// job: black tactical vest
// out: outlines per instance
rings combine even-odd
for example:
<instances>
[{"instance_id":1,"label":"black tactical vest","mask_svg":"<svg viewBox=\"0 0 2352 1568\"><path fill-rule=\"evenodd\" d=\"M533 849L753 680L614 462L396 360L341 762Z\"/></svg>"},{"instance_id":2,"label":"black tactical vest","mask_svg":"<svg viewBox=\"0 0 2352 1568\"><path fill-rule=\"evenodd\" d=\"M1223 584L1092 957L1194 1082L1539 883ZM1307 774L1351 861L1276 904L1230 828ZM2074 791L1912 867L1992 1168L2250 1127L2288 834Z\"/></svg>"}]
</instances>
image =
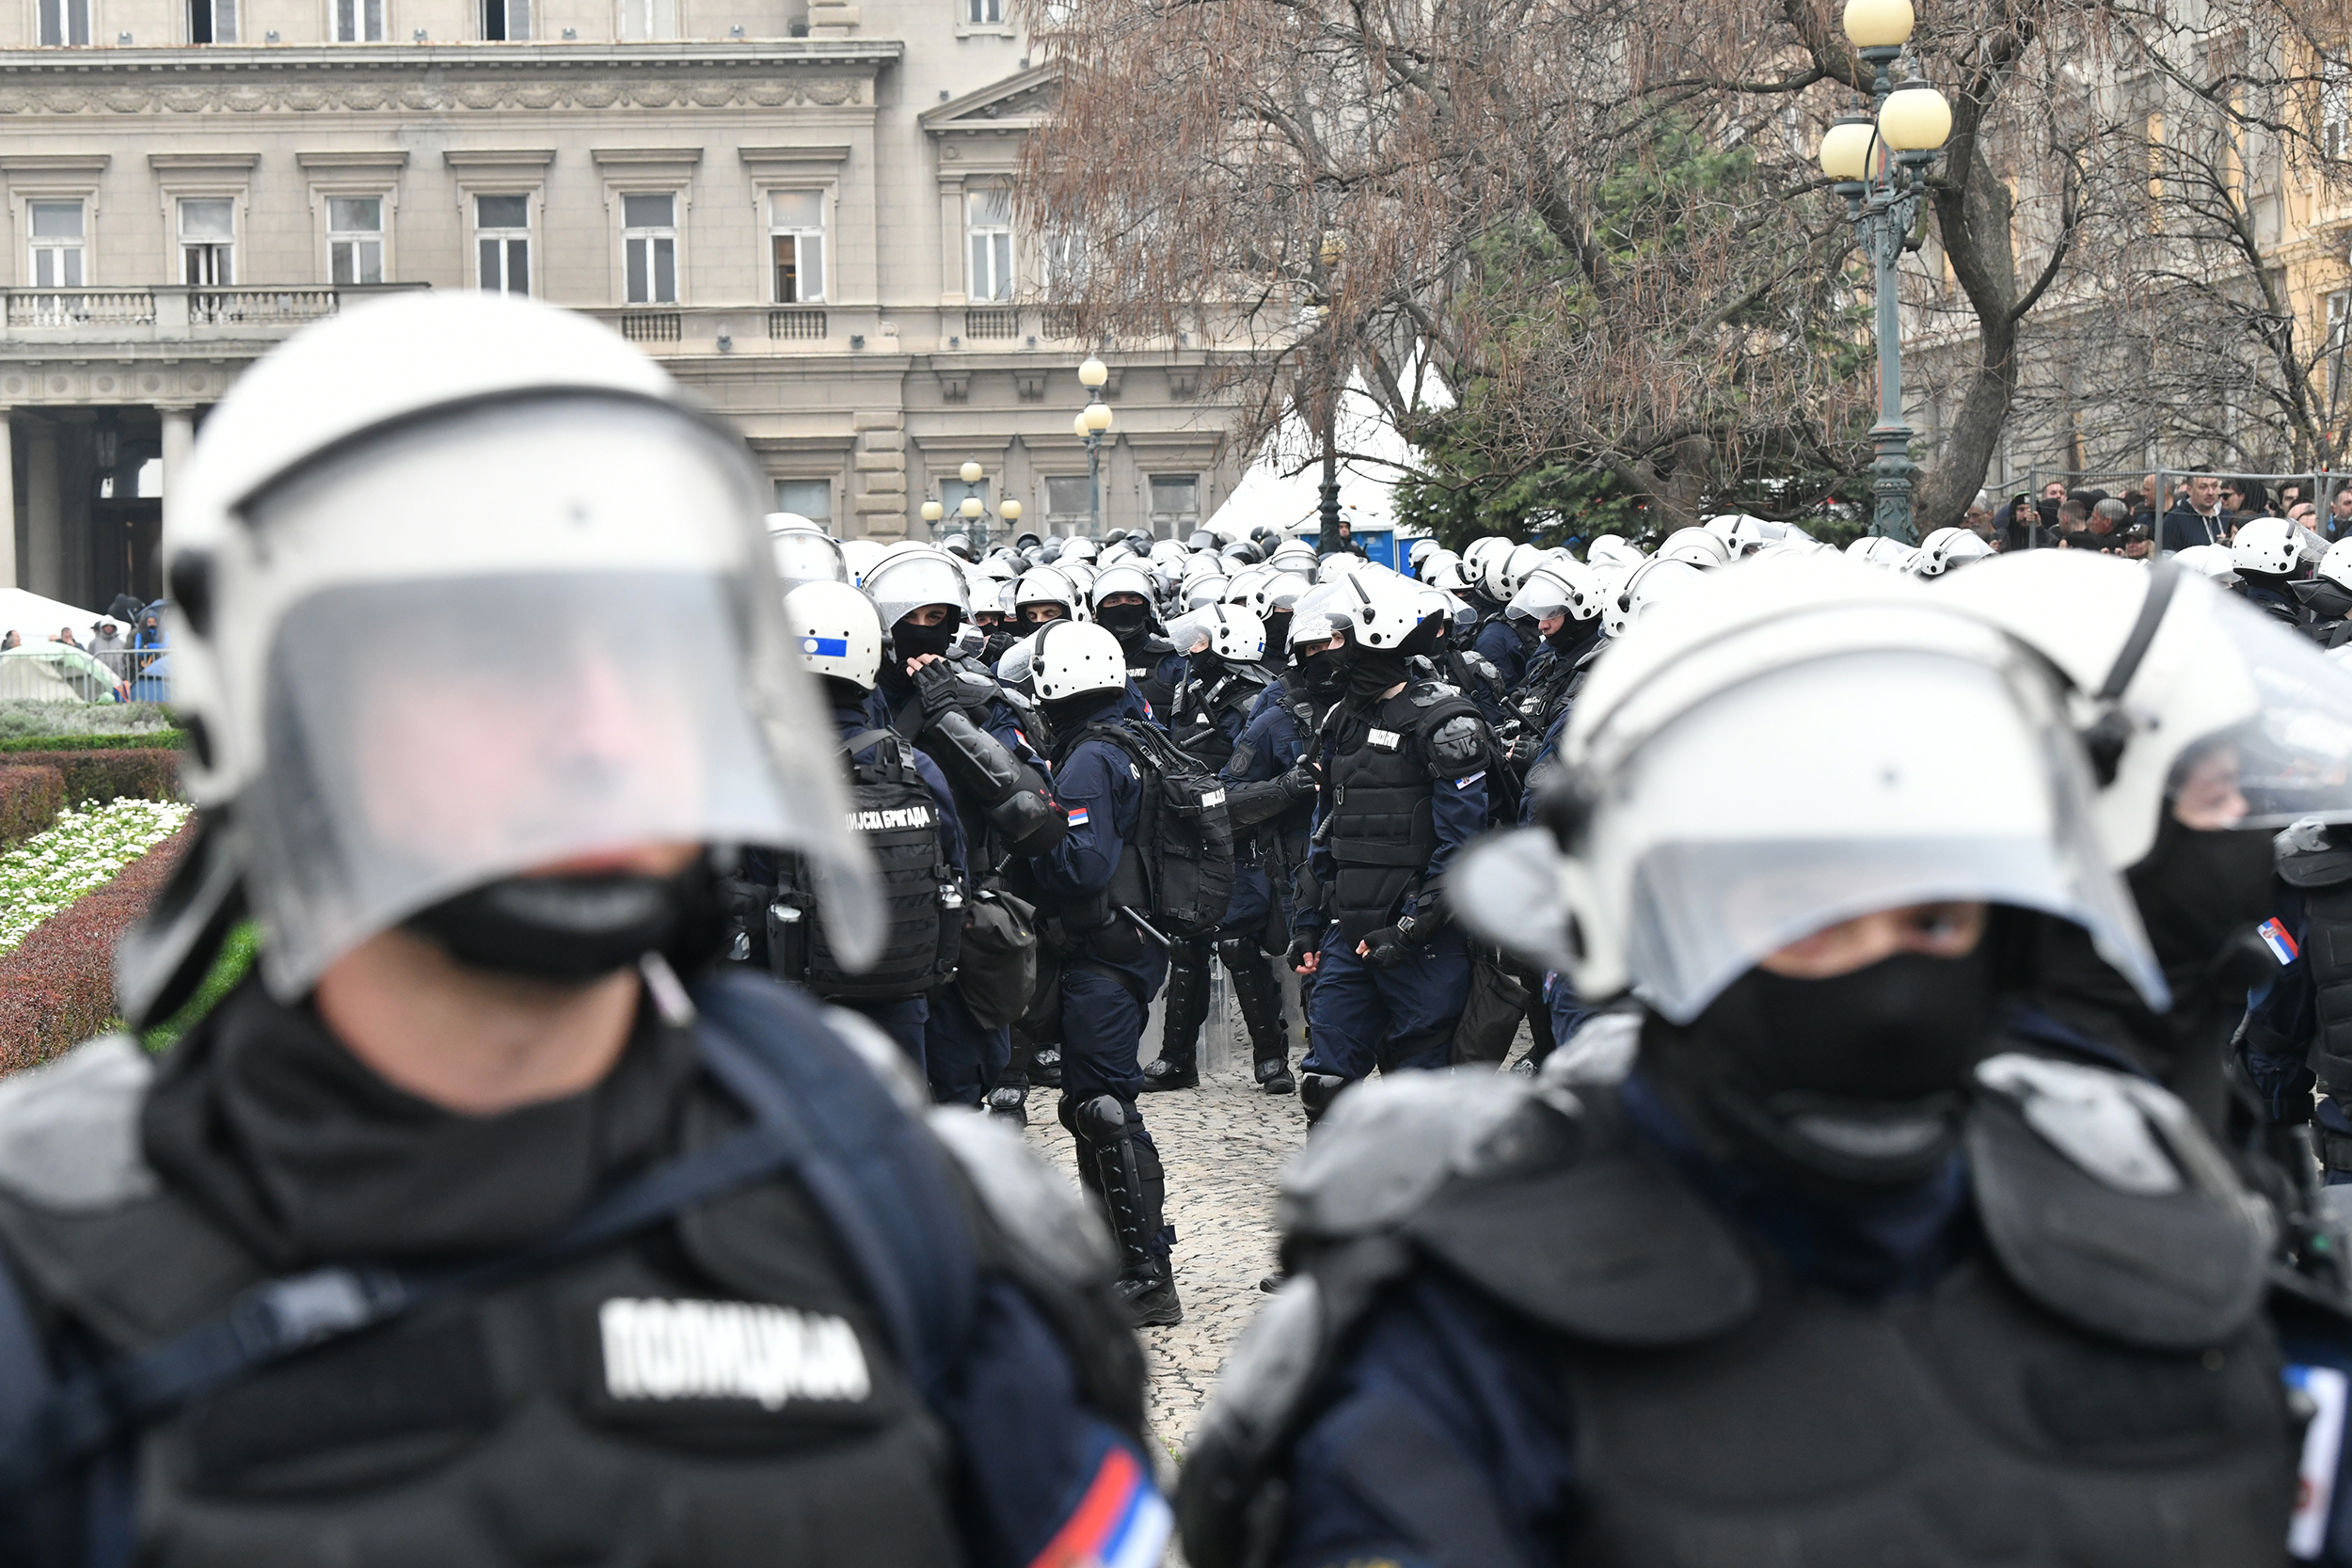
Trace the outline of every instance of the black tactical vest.
<instances>
[{"instance_id":1,"label":"black tactical vest","mask_svg":"<svg viewBox=\"0 0 2352 1568\"><path fill-rule=\"evenodd\" d=\"M1435 784L1423 738L1447 719L1477 711L1465 697L1437 683L1422 682L1370 708L1351 701L1327 719L1333 746L1328 785L1331 799L1325 824L1337 874L1323 909L1350 943L1394 922L1399 902L1421 884L1438 842L1433 817Z\"/></svg>"},{"instance_id":2,"label":"black tactical vest","mask_svg":"<svg viewBox=\"0 0 2352 1568\"><path fill-rule=\"evenodd\" d=\"M2352 1093L2352 881L2305 890L2306 926L2302 953L2314 987L2317 1031L2308 1060L2323 1087L2332 1094Z\"/></svg>"},{"instance_id":3,"label":"black tactical vest","mask_svg":"<svg viewBox=\"0 0 2352 1568\"><path fill-rule=\"evenodd\" d=\"M1160 673L1163 664L1175 651L1171 642L1158 635L1144 635L1131 644L1122 644L1128 675L1149 705L1155 721L1166 723L1175 697L1174 691Z\"/></svg>"},{"instance_id":4,"label":"black tactical vest","mask_svg":"<svg viewBox=\"0 0 2352 1568\"><path fill-rule=\"evenodd\" d=\"M1234 743L1227 735L1221 721L1238 708L1245 716L1268 683L1256 665L1223 667L1211 681L1189 676L1174 696L1168 714L1168 731L1178 746L1213 772L1222 772L1231 761Z\"/></svg>"}]
</instances>

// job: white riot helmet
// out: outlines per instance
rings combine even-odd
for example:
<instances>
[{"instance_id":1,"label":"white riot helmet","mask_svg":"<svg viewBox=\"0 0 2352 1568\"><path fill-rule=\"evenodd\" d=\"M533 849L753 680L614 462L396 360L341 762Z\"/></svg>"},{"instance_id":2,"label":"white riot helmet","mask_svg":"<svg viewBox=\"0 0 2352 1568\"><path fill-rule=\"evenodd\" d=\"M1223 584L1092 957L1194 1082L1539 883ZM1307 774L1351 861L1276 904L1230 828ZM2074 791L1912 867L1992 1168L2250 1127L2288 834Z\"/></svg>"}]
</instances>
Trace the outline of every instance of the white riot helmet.
<instances>
[{"instance_id":1,"label":"white riot helmet","mask_svg":"<svg viewBox=\"0 0 2352 1568\"><path fill-rule=\"evenodd\" d=\"M1315 581L1319 583L1331 582L1353 575L1364 569L1368 562L1349 552L1341 551L1325 556L1317 562L1315 569Z\"/></svg>"},{"instance_id":2,"label":"white riot helmet","mask_svg":"<svg viewBox=\"0 0 2352 1568\"><path fill-rule=\"evenodd\" d=\"M1317 563L1314 547L1300 539L1287 539L1268 555L1267 563L1304 575L1311 575Z\"/></svg>"},{"instance_id":3,"label":"white riot helmet","mask_svg":"<svg viewBox=\"0 0 2352 1568\"><path fill-rule=\"evenodd\" d=\"M1263 608L1253 604L1263 618L1267 615L1291 611L1300 598L1313 587L1308 577L1295 572L1276 570L1256 595L1263 600Z\"/></svg>"},{"instance_id":4,"label":"white riot helmet","mask_svg":"<svg viewBox=\"0 0 2352 1568\"><path fill-rule=\"evenodd\" d=\"M799 664L813 674L840 679L868 690L874 687L882 659L882 624L876 607L865 594L844 583L815 582L801 586L786 596L784 610L787 630Z\"/></svg>"},{"instance_id":5,"label":"white riot helmet","mask_svg":"<svg viewBox=\"0 0 2352 1568\"><path fill-rule=\"evenodd\" d=\"M1489 556L1496 553L1506 555L1517 543L1507 535L1488 534L1473 540L1461 551L1461 557L1468 568L1470 578L1474 583L1482 580L1486 562Z\"/></svg>"},{"instance_id":6,"label":"white riot helmet","mask_svg":"<svg viewBox=\"0 0 2352 1568\"><path fill-rule=\"evenodd\" d=\"M2189 546L2171 557L2176 565L2204 578L2222 587L2233 587L2241 581L2232 562L2230 548L2225 546L2206 544Z\"/></svg>"},{"instance_id":7,"label":"white riot helmet","mask_svg":"<svg viewBox=\"0 0 2352 1568\"><path fill-rule=\"evenodd\" d=\"M1343 625L1355 643L1372 649L1396 649L1433 614L1428 591L1411 579L1383 568L1369 568L1345 578L1329 605L1329 612Z\"/></svg>"},{"instance_id":8,"label":"white riot helmet","mask_svg":"<svg viewBox=\"0 0 2352 1568\"><path fill-rule=\"evenodd\" d=\"M1547 808L1566 855L1546 831L1497 835L1460 862L1448 885L1466 926L1566 971L1587 999L1631 990L1670 1022L1686 1023L1770 953L1832 925L1871 911L1938 900L1979 900L2038 910L2086 927L2100 954L2159 1008L2169 999L2128 894L2087 830L2092 786L2046 667L2018 645L1915 584L1825 556L1787 556L1775 565L1772 594L1756 595L1740 572L1701 577L1676 613L1642 622L1593 669L1561 742L1568 789Z\"/></svg>"},{"instance_id":9,"label":"white riot helmet","mask_svg":"<svg viewBox=\"0 0 2352 1568\"><path fill-rule=\"evenodd\" d=\"M1406 559L1408 575L1419 576L1424 561L1442 547L1435 537L1424 536L1411 540L1406 549Z\"/></svg>"},{"instance_id":10,"label":"white riot helmet","mask_svg":"<svg viewBox=\"0 0 2352 1568\"><path fill-rule=\"evenodd\" d=\"M2314 577L2352 592L2352 538L2330 544L2315 568ZM2184 559L2190 552L2183 551L2178 559Z\"/></svg>"},{"instance_id":11,"label":"white riot helmet","mask_svg":"<svg viewBox=\"0 0 2352 1568\"><path fill-rule=\"evenodd\" d=\"M1630 626L1666 599L1680 594L1703 578L1706 570L1687 561L1661 553L1629 572L1617 594L1604 605L1605 631L1612 637L1623 637ZM1606 616L1614 614L1613 629L1610 629Z\"/></svg>"},{"instance_id":12,"label":"white riot helmet","mask_svg":"<svg viewBox=\"0 0 2352 1568\"><path fill-rule=\"evenodd\" d=\"M943 552L918 544L914 548L892 553L868 571L862 588L874 604L886 629L894 630L906 616L927 606L946 605L954 610L959 624L970 614L964 574L956 561Z\"/></svg>"},{"instance_id":13,"label":"white riot helmet","mask_svg":"<svg viewBox=\"0 0 2352 1568\"><path fill-rule=\"evenodd\" d=\"M1785 524L1742 514L1713 520L1708 525L1725 544L1731 559L1738 560L1788 538L1790 531Z\"/></svg>"},{"instance_id":14,"label":"white riot helmet","mask_svg":"<svg viewBox=\"0 0 2352 1568\"><path fill-rule=\"evenodd\" d=\"M1031 605L1057 605L1061 609L1064 618L1073 618L1080 597L1069 578L1057 567L1034 567L1014 583L1011 604L1014 614L1025 621L1026 608Z\"/></svg>"},{"instance_id":15,"label":"white riot helmet","mask_svg":"<svg viewBox=\"0 0 2352 1568\"><path fill-rule=\"evenodd\" d=\"M1346 628L1331 612L1344 588L1344 583L1313 586L1295 602L1285 648L1295 662L1295 650L1302 643L1321 643L1340 635Z\"/></svg>"},{"instance_id":16,"label":"white riot helmet","mask_svg":"<svg viewBox=\"0 0 2352 1568\"><path fill-rule=\"evenodd\" d=\"M855 539L839 542L841 549L851 575L852 586L862 586L866 572L880 562L886 549L884 545L869 539Z\"/></svg>"},{"instance_id":17,"label":"white riot helmet","mask_svg":"<svg viewBox=\"0 0 2352 1568\"><path fill-rule=\"evenodd\" d=\"M846 793L830 756L805 744L828 721L789 651L758 475L739 438L636 350L583 316L502 294L440 291L372 303L309 326L249 369L206 421L183 475L162 543L178 698L190 737L182 781L212 823L151 919L126 942L115 968L124 1016L142 1022L201 974L208 924L238 884L263 928L261 974L273 997L293 1002L356 944L466 895L516 922L532 918L497 893L521 873L617 843L759 843L807 852L829 872L843 936L868 957L879 930L866 856L845 829Z\"/></svg>"},{"instance_id":18,"label":"white riot helmet","mask_svg":"<svg viewBox=\"0 0 2352 1568\"><path fill-rule=\"evenodd\" d=\"M1051 702L1091 692L1124 690L1128 679L1126 657L1117 638L1105 628L1089 624L1058 621L1042 627L1030 641L1029 674L1039 701Z\"/></svg>"},{"instance_id":19,"label":"white riot helmet","mask_svg":"<svg viewBox=\"0 0 2352 1568\"><path fill-rule=\"evenodd\" d=\"M1227 602L1242 605L1262 614L1266 607L1263 590L1280 575L1265 565L1246 566L1229 579L1225 596Z\"/></svg>"},{"instance_id":20,"label":"white riot helmet","mask_svg":"<svg viewBox=\"0 0 2352 1568\"><path fill-rule=\"evenodd\" d=\"M1441 552L1428 562L1428 585L1442 592L1466 595L1475 588L1476 582L1470 564L1466 559Z\"/></svg>"},{"instance_id":21,"label":"white riot helmet","mask_svg":"<svg viewBox=\"0 0 2352 1568\"><path fill-rule=\"evenodd\" d=\"M1488 548L1479 562L1480 585L1487 597L1497 603L1507 604L1526 573L1542 560L1542 552L1534 546L1520 544L1505 548Z\"/></svg>"},{"instance_id":22,"label":"white riot helmet","mask_svg":"<svg viewBox=\"0 0 2352 1568\"><path fill-rule=\"evenodd\" d=\"M1844 555L1860 562L1890 571L1902 570L1913 554L1911 547L1884 535L1865 535L1854 540L1846 548Z\"/></svg>"},{"instance_id":23,"label":"white riot helmet","mask_svg":"<svg viewBox=\"0 0 2352 1568\"><path fill-rule=\"evenodd\" d=\"M2259 516L2241 525L2230 543L2232 562L2238 572L2287 577L2300 568L2304 558L2303 531L2286 518Z\"/></svg>"},{"instance_id":24,"label":"white riot helmet","mask_svg":"<svg viewBox=\"0 0 2352 1568\"><path fill-rule=\"evenodd\" d=\"M1440 548L1417 553L1411 562L1412 575L1424 583L1436 587L1437 573L1448 563L1458 562L1459 557L1454 552Z\"/></svg>"},{"instance_id":25,"label":"white riot helmet","mask_svg":"<svg viewBox=\"0 0 2352 1568\"><path fill-rule=\"evenodd\" d=\"M1914 574L1922 578L1936 578L1959 566L1988 558L1995 553L1986 542L1970 528L1952 526L1933 531L1923 540L1912 567Z\"/></svg>"},{"instance_id":26,"label":"white riot helmet","mask_svg":"<svg viewBox=\"0 0 2352 1568\"><path fill-rule=\"evenodd\" d=\"M1157 586L1146 568L1131 563L1120 563L1104 569L1093 578L1088 601L1099 619L1101 607L1105 599L1117 594L1132 594L1140 597L1148 608L1156 603Z\"/></svg>"},{"instance_id":27,"label":"white riot helmet","mask_svg":"<svg viewBox=\"0 0 2352 1568\"><path fill-rule=\"evenodd\" d=\"M1586 548L1586 562L1597 567L1610 561L1621 562L1629 570L1646 558L1640 548L1617 534L1601 534L1593 539Z\"/></svg>"},{"instance_id":28,"label":"white riot helmet","mask_svg":"<svg viewBox=\"0 0 2352 1568\"><path fill-rule=\"evenodd\" d=\"M2102 781L2094 819L2110 865L2137 864L2152 847L2168 801L2202 766L2226 762L2244 810L2226 827L2283 828L2303 817L2352 821L2352 675L2327 661L2312 642L2171 561L2148 567L2093 551L2037 550L2003 555L1937 584L1936 595L2035 648L2074 684L2080 707L2078 725Z\"/></svg>"},{"instance_id":29,"label":"white riot helmet","mask_svg":"<svg viewBox=\"0 0 2352 1568\"><path fill-rule=\"evenodd\" d=\"M804 582L848 583L850 573L838 544L815 525L792 514L769 514L766 519L775 572L786 593Z\"/></svg>"},{"instance_id":30,"label":"white riot helmet","mask_svg":"<svg viewBox=\"0 0 2352 1568\"><path fill-rule=\"evenodd\" d=\"M1228 579L1214 575L1194 579L1185 591L1185 602L1187 610L1197 610L1222 600L1226 595L1230 584Z\"/></svg>"},{"instance_id":31,"label":"white riot helmet","mask_svg":"<svg viewBox=\"0 0 2352 1568\"><path fill-rule=\"evenodd\" d=\"M1601 615L1605 594L1599 576L1590 566L1569 558L1549 560L1529 575L1505 609L1506 618L1539 622L1555 614L1564 614L1576 623L1590 621Z\"/></svg>"},{"instance_id":32,"label":"white riot helmet","mask_svg":"<svg viewBox=\"0 0 2352 1568\"><path fill-rule=\"evenodd\" d=\"M1098 553L1096 544L1090 539L1081 536L1065 539L1062 546L1060 560L1065 564L1092 562Z\"/></svg>"},{"instance_id":33,"label":"white riot helmet","mask_svg":"<svg viewBox=\"0 0 2352 1568\"><path fill-rule=\"evenodd\" d=\"M1261 618L1247 607L1230 603L1209 605L1188 614L1171 632L1179 652L1191 654L1204 650L1230 663L1253 663L1263 658L1265 649L1265 627Z\"/></svg>"},{"instance_id":34,"label":"white riot helmet","mask_svg":"<svg viewBox=\"0 0 2352 1568\"><path fill-rule=\"evenodd\" d=\"M1676 531L1661 545L1654 559L1679 561L1702 569L1709 569L1727 564L1732 558L1731 550L1722 538L1701 528L1685 528Z\"/></svg>"}]
</instances>

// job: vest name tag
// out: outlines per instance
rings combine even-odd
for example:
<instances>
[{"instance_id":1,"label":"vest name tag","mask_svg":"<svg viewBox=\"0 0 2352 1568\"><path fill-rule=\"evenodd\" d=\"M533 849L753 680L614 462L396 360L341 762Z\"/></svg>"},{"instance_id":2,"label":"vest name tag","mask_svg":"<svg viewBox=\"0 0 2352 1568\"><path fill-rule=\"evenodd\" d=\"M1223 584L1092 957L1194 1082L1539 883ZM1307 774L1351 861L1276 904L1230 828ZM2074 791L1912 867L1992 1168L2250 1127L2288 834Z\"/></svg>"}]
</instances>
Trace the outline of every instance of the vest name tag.
<instances>
[{"instance_id":1,"label":"vest name tag","mask_svg":"<svg viewBox=\"0 0 2352 1568\"><path fill-rule=\"evenodd\" d=\"M845 1402L866 1400L871 1387L868 1367L854 1331L844 1319L755 1303L615 1298L601 1304L598 1319L607 1390L614 1400L749 1400L772 1412L796 1400Z\"/></svg>"},{"instance_id":2,"label":"vest name tag","mask_svg":"<svg viewBox=\"0 0 2352 1568\"><path fill-rule=\"evenodd\" d=\"M1369 730L1368 740L1373 747L1386 751L1396 751L1402 746L1401 733L1375 727Z\"/></svg>"},{"instance_id":3,"label":"vest name tag","mask_svg":"<svg viewBox=\"0 0 2352 1568\"><path fill-rule=\"evenodd\" d=\"M877 811L856 811L849 814L850 825L853 832L869 832L903 829L930 827L933 820L930 810L925 806Z\"/></svg>"},{"instance_id":4,"label":"vest name tag","mask_svg":"<svg viewBox=\"0 0 2352 1568\"><path fill-rule=\"evenodd\" d=\"M1224 804L1227 797L1225 789L1219 788L1203 793L1200 801L1201 808L1206 808Z\"/></svg>"}]
</instances>

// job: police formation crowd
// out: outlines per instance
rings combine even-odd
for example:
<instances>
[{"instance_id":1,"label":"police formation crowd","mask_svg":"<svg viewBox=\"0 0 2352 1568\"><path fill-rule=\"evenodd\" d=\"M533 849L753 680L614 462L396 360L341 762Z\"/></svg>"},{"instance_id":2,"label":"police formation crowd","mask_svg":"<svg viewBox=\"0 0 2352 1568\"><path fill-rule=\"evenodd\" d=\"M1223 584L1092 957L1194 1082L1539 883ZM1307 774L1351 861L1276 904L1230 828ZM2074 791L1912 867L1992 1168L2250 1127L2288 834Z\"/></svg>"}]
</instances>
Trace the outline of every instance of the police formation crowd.
<instances>
[{"instance_id":1,"label":"police formation crowd","mask_svg":"<svg viewBox=\"0 0 2352 1568\"><path fill-rule=\"evenodd\" d=\"M1404 572L1274 536L867 545L771 514L740 438L601 325L500 295L385 300L310 327L254 368L203 424L164 538L194 841L115 963L124 1029L0 1084L0 1563L36 1565L949 1564L1141 1568L1181 1539L1195 1567L2352 1563L2352 570L2292 521L2252 518L2203 552L1991 551L1967 529L1842 552L1744 516L1637 545L1414 546ZM1263 1093L1295 1097L1308 1128L1282 1181L1280 1264L1178 1466L1146 1422L1140 1328L1180 1321L1152 1095L1194 1089L1214 973L1228 975ZM1073 1192L1022 1137L1048 1088L1082 1180ZM259 963L215 1000L230 935L251 923ZM196 1015L161 1055L139 1033Z\"/></svg>"}]
</instances>

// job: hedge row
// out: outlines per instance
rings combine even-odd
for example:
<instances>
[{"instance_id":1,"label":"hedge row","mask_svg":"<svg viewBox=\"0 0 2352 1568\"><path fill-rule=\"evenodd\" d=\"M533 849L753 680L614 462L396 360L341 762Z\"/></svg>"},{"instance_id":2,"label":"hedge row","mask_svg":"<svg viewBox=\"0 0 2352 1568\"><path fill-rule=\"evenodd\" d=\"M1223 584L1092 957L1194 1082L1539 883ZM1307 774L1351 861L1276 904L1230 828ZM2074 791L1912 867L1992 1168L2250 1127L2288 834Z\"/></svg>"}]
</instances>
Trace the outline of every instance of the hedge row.
<instances>
[{"instance_id":1,"label":"hedge row","mask_svg":"<svg viewBox=\"0 0 2352 1568\"><path fill-rule=\"evenodd\" d=\"M0 765L0 848L8 847L48 829L66 804L63 772L52 766Z\"/></svg>"},{"instance_id":2,"label":"hedge row","mask_svg":"<svg viewBox=\"0 0 2352 1568\"><path fill-rule=\"evenodd\" d=\"M8 766L55 768L61 776L67 804L127 798L164 800L178 796L178 752L167 749L77 751L27 751L8 754Z\"/></svg>"},{"instance_id":3,"label":"hedge row","mask_svg":"<svg viewBox=\"0 0 2352 1568\"><path fill-rule=\"evenodd\" d=\"M162 749L177 750L183 733L175 727L152 731L82 735L35 735L0 737L0 754L34 752L78 752Z\"/></svg>"},{"instance_id":4,"label":"hedge row","mask_svg":"<svg viewBox=\"0 0 2352 1568\"><path fill-rule=\"evenodd\" d=\"M116 943L157 895L194 833L191 822L124 868L109 884L82 897L35 929L15 950L0 957L0 1075L37 1065L97 1033L117 1014L110 966Z\"/></svg>"}]
</instances>

